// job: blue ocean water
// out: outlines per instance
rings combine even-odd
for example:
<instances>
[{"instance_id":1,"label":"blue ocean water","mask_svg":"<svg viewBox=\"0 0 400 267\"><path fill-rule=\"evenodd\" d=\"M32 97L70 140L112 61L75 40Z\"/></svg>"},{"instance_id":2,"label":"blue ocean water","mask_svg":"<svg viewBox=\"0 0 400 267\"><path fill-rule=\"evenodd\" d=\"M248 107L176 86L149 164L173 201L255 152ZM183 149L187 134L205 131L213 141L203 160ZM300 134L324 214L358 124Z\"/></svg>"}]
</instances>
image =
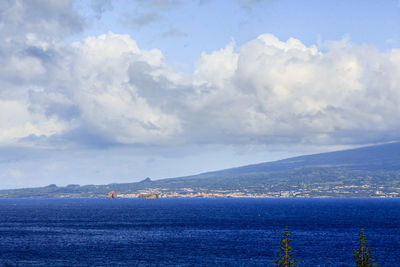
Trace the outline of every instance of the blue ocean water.
<instances>
[{"instance_id":1,"label":"blue ocean water","mask_svg":"<svg viewBox=\"0 0 400 267\"><path fill-rule=\"evenodd\" d=\"M152 200L130 199L0 199L0 265L17 266L31 265L36 266L272 266L278 250L280 238L285 227L289 228L292 238L293 251L301 266L354 266L352 250L355 246L360 228L364 228L374 258L383 266L396 266L400 260L400 199L164 199Z\"/></svg>"}]
</instances>

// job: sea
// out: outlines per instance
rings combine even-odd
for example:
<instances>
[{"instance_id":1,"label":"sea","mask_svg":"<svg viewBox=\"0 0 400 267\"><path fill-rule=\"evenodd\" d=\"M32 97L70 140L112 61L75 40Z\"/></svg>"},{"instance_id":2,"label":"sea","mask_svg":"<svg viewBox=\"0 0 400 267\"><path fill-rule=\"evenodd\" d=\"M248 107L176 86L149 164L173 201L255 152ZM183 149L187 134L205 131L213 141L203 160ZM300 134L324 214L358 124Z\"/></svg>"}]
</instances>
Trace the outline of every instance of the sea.
<instances>
[{"instance_id":1,"label":"sea","mask_svg":"<svg viewBox=\"0 0 400 267\"><path fill-rule=\"evenodd\" d=\"M353 253L360 229L364 229L373 258L382 266L400 266L400 199L298 199L240 199L234 198L214 199L89 199L0 199L0 266L272 266L277 256L283 231L287 227L290 233L293 257L299 260L299 266L354 266Z\"/></svg>"}]
</instances>

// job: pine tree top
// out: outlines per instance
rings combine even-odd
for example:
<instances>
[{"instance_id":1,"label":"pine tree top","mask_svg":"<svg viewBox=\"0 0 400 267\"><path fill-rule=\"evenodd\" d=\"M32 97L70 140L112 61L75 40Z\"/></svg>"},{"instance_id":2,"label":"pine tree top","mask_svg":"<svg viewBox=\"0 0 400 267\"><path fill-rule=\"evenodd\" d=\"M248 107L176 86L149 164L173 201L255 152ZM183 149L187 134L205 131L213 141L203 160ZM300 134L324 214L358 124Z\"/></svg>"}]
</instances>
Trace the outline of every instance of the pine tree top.
<instances>
[{"instance_id":1,"label":"pine tree top","mask_svg":"<svg viewBox=\"0 0 400 267\"><path fill-rule=\"evenodd\" d=\"M354 258L357 267L368 267L379 266L379 264L374 262L373 258L370 251L369 246L367 243L365 234L363 229L361 229L359 235L356 248L353 250Z\"/></svg>"},{"instance_id":2,"label":"pine tree top","mask_svg":"<svg viewBox=\"0 0 400 267\"><path fill-rule=\"evenodd\" d=\"M289 243L293 240L288 237L290 236L288 228L285 228L284 233L283 231L283 236L280 242L280 249L278 253L278 259L275 260L275 262L274 266L278 266L287 267L295 266L299 263L297 259L293 259L293 255L292 248Z\"/></svg>"}]
</instances>

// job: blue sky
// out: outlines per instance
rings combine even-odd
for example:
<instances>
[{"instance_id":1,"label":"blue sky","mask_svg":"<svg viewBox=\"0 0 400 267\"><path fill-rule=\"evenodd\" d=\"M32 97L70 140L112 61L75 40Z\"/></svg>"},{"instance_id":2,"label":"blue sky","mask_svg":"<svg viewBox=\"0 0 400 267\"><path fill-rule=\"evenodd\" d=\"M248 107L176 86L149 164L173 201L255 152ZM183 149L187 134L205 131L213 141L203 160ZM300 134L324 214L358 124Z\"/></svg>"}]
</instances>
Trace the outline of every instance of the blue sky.
<instances>
[{"instance_id":1,"label":"blue sky","mask_svg":"<svg viewBox=\"0 0 400 267\"><path fill-rule=\"evenodd\" d=\"M179 176L283 158L291 156L400 140L400 1L372 1L201 0L197 1L162 0L95 0L85 1L17 0L1 2L0 7L0 89L0 188L40 186L50 184L96 184L137 181L149 177L154 179Z\"/></svg>"},{"instance_id":2,"label":"blue sky","mask_svg":"<svg viewBox=\"0 0 400 267\"><path fill-rule=\"evenodd\" d=\"M319 44L322 48L325 42L350 38L351 43L373 45L382 50L398 47L400 43L400 34L396 29L400 23L399 2L395 0L381 1L320 1L316 0L298 1L279 0L231 1L216 0L210 1L131 1L104 1L104 11L99 20L91 20L90 26L75 39L85 36L97 35L110 31L123 34L128 33L133 39L137 40L142 48L160 48L172 66L183 67L182 71L192 70L192 66L202 52L212 52L225 46L233 40L239 46L251 40L264 33L272 33L281 40L286 40L292 37L300 40L307 45ZM86 17L99 16L85 3L85 7L80 6L80 13Z\"/></svg>"}]
</instances>

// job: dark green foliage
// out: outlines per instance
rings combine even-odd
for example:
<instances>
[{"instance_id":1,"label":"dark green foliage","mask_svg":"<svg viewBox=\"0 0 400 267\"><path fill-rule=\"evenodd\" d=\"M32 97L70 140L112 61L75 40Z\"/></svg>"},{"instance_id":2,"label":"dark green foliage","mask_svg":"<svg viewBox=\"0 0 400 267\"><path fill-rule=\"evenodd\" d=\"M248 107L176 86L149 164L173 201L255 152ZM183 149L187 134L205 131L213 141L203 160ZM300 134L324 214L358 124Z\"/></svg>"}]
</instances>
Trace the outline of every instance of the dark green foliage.
<instances>
[{"instance_id":1,"label":"dark green foliage","mask_svg":"<svg viewBox=\"0 0 400 267\"><path fill-rule=\"evenodd\" d=\"M374 261L371 255L368 244L367 245L365 234L363 229L361 229L360 232L357 245L353 252L354 256L354 259L357 267L367 267L380 266L376 263L374 263Z\"/></svg>"},{"instance_id":2,"label":"dark green foliage","mask_svg":"<svg viewBox=\"0 0 400 267\"><path fill-rule=\"evenodd\" d=\"M278 256L279 258L275 260L275 262L274 266L281 266L286 267L295 266L299 263L297 259L293 259L293 255L292 248L290 245L292 239L289 238L289 230L286 228L283 233L283 237L280 242L280 251L278 252Z\"/></svg>"}]
</instances>

